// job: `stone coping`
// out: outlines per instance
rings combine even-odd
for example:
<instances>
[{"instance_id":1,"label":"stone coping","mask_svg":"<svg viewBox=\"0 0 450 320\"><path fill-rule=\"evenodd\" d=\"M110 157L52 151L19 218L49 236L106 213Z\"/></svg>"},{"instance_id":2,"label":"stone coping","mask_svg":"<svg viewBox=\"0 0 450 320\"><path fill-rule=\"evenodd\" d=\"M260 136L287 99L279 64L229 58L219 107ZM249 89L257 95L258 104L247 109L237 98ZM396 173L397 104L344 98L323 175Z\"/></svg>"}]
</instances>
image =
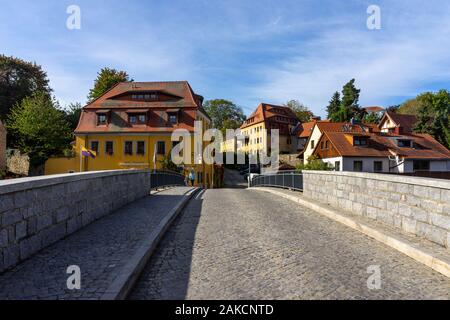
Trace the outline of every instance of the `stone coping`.
<instances>
[{"instance_id":1,"label":"stone coping","mask_svg":"<svg viewBox=\"0 0 450 320\"><path fill-rule=\"evenodd\" d=\"M98 171L52 175L44 176L20 178L0 181L0 195L37 188L45 187L59 184L105 177L116 176L127 174L133 174L150 173L150 170L136 170L131 169L127 170L120 170Z\"/></svg>"},{"instance_id":2,"label":"stone coping","mask_svg":"<svg viewBox=\"0 0 450 320\"><path fill-rule=\"evenodd\" d=\"M420 177L406 176L391 174L385 174L362 172L350 172L326 171L304 170L303 173L308 174L320 174L325 175L340 176L362 178L368 179L379 180L390 182L400 183L430 187L432 187L450 190L450 182L449 180L430 178Z\"/></svg>"}]
</instances>

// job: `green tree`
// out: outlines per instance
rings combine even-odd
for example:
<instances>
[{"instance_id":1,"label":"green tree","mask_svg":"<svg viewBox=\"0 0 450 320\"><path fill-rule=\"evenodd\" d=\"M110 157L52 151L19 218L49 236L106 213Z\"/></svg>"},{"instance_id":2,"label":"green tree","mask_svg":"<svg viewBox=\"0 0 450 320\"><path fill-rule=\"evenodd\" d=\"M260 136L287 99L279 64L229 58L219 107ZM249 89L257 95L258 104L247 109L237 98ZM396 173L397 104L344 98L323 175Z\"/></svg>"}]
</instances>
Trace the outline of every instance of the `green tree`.
<instances>
[{"instance_id":1,"label":"green tree","mask_svg":"<svg viewBox=\"0 0 450 320\"><path fill-rule=\"evenodd\" d=\"M115 85L121 82L126 82L133 81L125 71L119 71L115 69L107 68L103 68L98 74L94 84L94 88L91 89L88 96L88 104L101 96Z\"/></svg>"},{"instance_id":2,"label":"green tree","mask_svg":"<svg viewBox=\"0 0 450 320\"><path fill-rule=\"evenodd\" d=\"M436 93L430 92L423 93L416 98L420 104L420 108L417 116L418 120L414 127L414 131L420 133L427 133L431 135L442 144L448 148L450 148L450 92L443 89Z\"/></svg>"},{"instance_id":3,"label":"green tree","mask_svg":"<svg viewBox=\"0 0 450 320\"><path fill-rule=\"evenodd\" d=\"M300 164L296 166L297 171L309 170L313 170L330 171L334 170L334 167L328 163L324 162L323 160L316 156L310 156L308 159L308 163L306 164Z\"/></svg>"},{"instance_id":4,"label":"green tree","mask_svg":"<svg viewBox=\"0 0 450 320\"><path fill-rule=\"evenodd\" d=\"M340 94L339 92L335 92L332 97L327 108L327 118L334 122L340 121L339 120L339 112L341 104Z\"/></svg>"},{"instance_id":5,"label":"green tree","mask_svg":"<svg viewBox=\"0 0 450 320\"><path fill-rule=\"evenodd\" d=\"M363 112L360 108L358 102L359 101L360 89L355 88L355 79L351 79L348 83L344 85L342 92L342 99L340 108L339 113L339 121L342 122L349 121L352 117L362 121Z\"/></svg>"},{"instance_id":6,"label":"green tree","mask_svg":"<svg viewBox=\"0 0 450 320\"><path fill-rule=\"evenodd\" d=\"M212 124L213 128L220 129L224 134L226 129L236 129L240 127L242 123L246 118L241 108L237 106L232 102L224 99L216 99L212 100L209 100L204 103L204 108L212 120Z\"/></svg>"},{"instance_id":7,"label":"green tree","mask_svg":"<svg viewBox=\"0 0 450 320\"><path fill-rule=\"evenodd\" d=\"M11 109L16 103L20 103L24 98L31 95L37 91L42 91L50 94L51 90L49 86L49 81L46 74L38 64L24 61L18 58L0 55L0 120L6 120Z\"/></svg>"},{"instance_id":8,"label":"green tree","mask_svg":"<svg viewBox=\"0 0 450 320\"><path fill-rule=\"evenodd\" d=\"M74 131L78 125L82 110L82 105L79 103L70 103L64 111L64 114L66 119L69 124L72 131Z\"/></svg>"},{"instance_id":9,"label":"green tree","mask_svg":"<svg viewBox=\"0 0 450 320\"><path fill-rule=\"evenodd\" d=\"M59 107L57 102L44 92L35 92L33 95L24 99L13 107L8 118L8 129L16 134L18 138L16 147L22 152L28 154L30 158L30 165L35 166L43 164L50 156L61 154L65 149L70 148L70 144L72 137L70 127Z\"/></svg>"},{"instance_id":10,"label":"green tree","mask_svg":"<svg viewBox=\"0 0 450 320\"><path fill-rule=\"evenodd\" d=\"M299 100L290 100L284 105L290 108L296 115L299 121L302 123L311 121L314 116L313 112L306 106L298 101Z\"/></svg>"},{"instance_id":11,"label":"green tree","mask_svg":"<svg viewBox=\"0 0 450 320\"><path fill-rule=\"evenodd\" d=\"M380 114L372 112L373 113L369 113L364 116L363 121L364 123L377 124L380 122L381 118Z\"/></svg>"},{"instance_id":12,"label":"green tree","mask_svg":"<svg viewBox=\"0 0 450 320\"><path fill-rule=\"evenodd\" d=\"M421 108L421 102L416 98L408 100L407 101L400 105L397 111L396 112L400 114L416 115L417 116L418 115Z\"/></svg>"}]
</instances>

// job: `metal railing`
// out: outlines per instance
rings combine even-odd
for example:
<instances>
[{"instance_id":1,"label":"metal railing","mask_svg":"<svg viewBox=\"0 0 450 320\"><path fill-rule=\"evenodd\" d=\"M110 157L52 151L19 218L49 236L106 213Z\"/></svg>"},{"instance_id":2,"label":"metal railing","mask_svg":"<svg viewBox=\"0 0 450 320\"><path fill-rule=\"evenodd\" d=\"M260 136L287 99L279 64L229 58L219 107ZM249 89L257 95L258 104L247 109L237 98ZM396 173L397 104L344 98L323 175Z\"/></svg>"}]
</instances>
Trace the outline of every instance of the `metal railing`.
<instances>
[{"instance_id":1,"label":"metal railing","mask_svg":"<svg viewBox=\"0 0 450 320\"><path fill-rule=\"evenodd\" d=\"M303 191L303 177L301 172L295 171L280 171L272 173L266 173L259 175L254 176L250 183L250 187L273 187L289 189Z\"/></svg>"},{"instance_id":2,"label":"metal railing","mask_svg":"<svg viewBox=\"0 0 450 320\"><path fill-rule=\"evenodd\" d=\"M168 171L152 171L150 177L150 183L151 189L154 189L162 187L177 186L185 186L185 177L181 174L176 172Z\"/></svg>"}]
</instances>

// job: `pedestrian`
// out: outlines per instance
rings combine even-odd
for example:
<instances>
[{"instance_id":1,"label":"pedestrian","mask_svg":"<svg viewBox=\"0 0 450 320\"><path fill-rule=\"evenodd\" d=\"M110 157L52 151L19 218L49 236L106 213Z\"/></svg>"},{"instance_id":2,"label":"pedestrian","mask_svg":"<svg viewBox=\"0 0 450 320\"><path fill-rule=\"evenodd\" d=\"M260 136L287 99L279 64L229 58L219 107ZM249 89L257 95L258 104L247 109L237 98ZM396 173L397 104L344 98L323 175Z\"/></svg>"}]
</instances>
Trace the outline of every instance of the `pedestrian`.
<instances>
[{"instance_id":1,"label":"pedestrian","mask_svg":"<svg viewBox=\"0 0 450 320\"><path fill-rule=\"evenodd\" d=\"M191 170L189 174L189 179L191 183L191 186L194 186L195 178L195 174L194 170Z\"/></svg>"}]
</instances>

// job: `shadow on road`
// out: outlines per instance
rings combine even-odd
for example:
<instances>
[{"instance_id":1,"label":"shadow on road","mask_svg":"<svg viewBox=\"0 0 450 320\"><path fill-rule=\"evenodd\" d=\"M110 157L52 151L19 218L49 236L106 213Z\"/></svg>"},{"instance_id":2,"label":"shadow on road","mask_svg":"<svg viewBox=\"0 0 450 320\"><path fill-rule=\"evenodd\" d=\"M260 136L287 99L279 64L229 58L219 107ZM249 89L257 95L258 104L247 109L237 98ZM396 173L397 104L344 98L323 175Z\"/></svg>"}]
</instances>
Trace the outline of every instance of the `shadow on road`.
<instances>
[{"instance_id":1,"label":"shadow on road","mask_svg":"<svg viewBox=\"0 0 450 320\"><path fill-rule=\"evenodd\" d=\"M227 188L247 188L248 184L243 175L240 175L238 171L237 170L225 169L224 180L224 187Z\"/></svg>"},{"instance_id":2,"label":"shadow on road","mask_svg":"<svg viewBox=\"0 0 450 320\"><path fill-rule=\"evenodd\" d=\"M164 236L144 270L133 291L128 298L134 300L182 300L186 298L190 278L195 236L201 215L203 199L202 201L203 190L191 200L184 210L177 218Z\"/></svg>"}]
</instances>

